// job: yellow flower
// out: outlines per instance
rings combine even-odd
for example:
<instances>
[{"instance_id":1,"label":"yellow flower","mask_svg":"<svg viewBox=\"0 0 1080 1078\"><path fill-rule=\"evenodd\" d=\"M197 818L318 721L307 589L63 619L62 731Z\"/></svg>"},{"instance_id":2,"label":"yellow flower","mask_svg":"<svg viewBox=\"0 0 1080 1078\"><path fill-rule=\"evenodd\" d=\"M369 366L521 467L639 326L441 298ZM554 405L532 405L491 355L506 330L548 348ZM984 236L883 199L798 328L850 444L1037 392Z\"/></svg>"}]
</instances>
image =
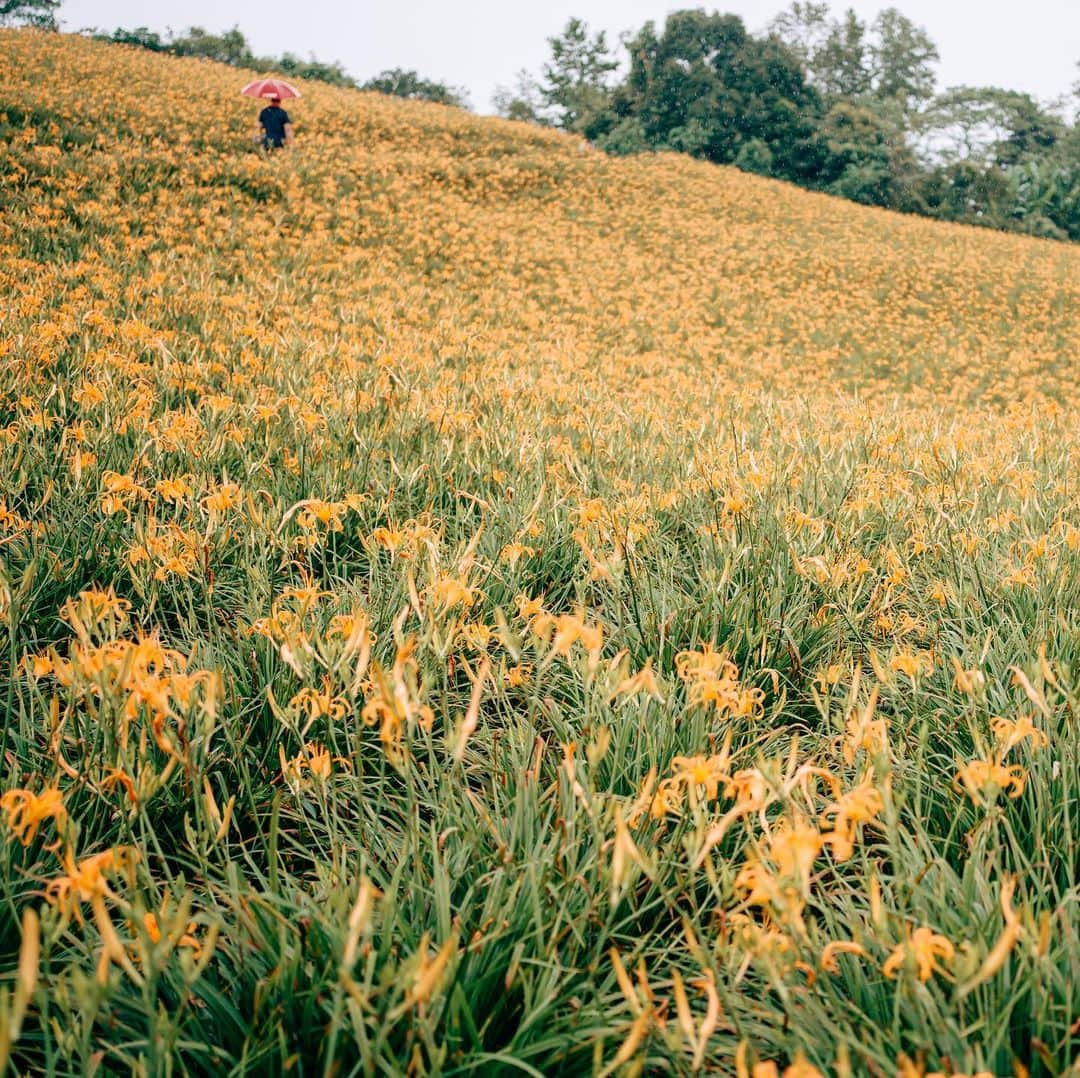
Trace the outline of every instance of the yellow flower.
<instances>
[{"instance_id":1,"label":"yellow flower","mask_svg":"<svg viewBox=\"0 0 1080 1078\"><path fill-rule=\"evenodd\" d=\"M846 719L845 732L842 743L842 753L845 763L852 764L860 750L875 755L884 753L888 749L887 724L885 718L874 718L878 697L878 688L876 685L871 691L869 698L864 706L857 709L853 708Z\"/></svg>"},{"instance_id":2,"label":"yellow flower","mask_svg":"<svg viewBox=\"0 0 1080 1078\"><path fill-rule=\"evenodd\" d=\"M844 666L839 663L832 663L819 673L816 679L818 686L822 692L826 692L830 688L838 684L842 677L844 672Z\"/></svg>"},{"instance_id":3,"label":"yellow flower","mask_svg":"<svg viewBox=\"0 0 1080 1078\"><path fill-rule=\"evenodd\" d=\"M142 921L143 928L152 944L156 945L162 941L161 919L168 921L170 916L169 902L167 898L161 908L160 915L150 911L143 914ZM191 921L176 941L177 946L188 948L193 951L196 955L200 953L202 945L195 935L196 927L195 921Z\"/></svg>"},{"instance_id":4,"label":"yellow flower","mask_svg":"<svg viewBox=\"0 0 1080 1078\"><path fill-rule=\"evenodd\" d=\"M333 693L328 684L324 684L322 690L308 686L297 692L289 701L289 707L306 714L309 722L321 717L327 717L333 721L341 720L348 711L348 705L345 699Z\"/></svg>"},{"instance_id":5,"label":"yellow flower","mask_svg":"<svg viewBox=\"0 0 1080 1078\"><path fill-rule=\"evenodd\" d=\"M916 975L921 982L926 982L939 970L938 959L947 964L955 957L955 949L950 941L945 937L924 926L909 932L908 938L896 947L882 967L883 974L889 978L895 977L898 971L909 961L914 964Z\"/></svg>"},{"instance_id":6,"label":"yellow flower","mask_svg":"<svg viewBox=\"0 0 1080 1078\"><path fill-rule=\"evenodd\" d=\"M770 859L775 863L780 876L797 878L804 890L808 885L812 866L824 846L825 839L814 825L797 814L793 820L785 820L775 827L769 836L767 848Z\"/></svg>"},{"instance_id":7,"label":"yellow flower","mask_svg":"<svg viewBox=\"0 0 1080 1078\"><path fill-rule=\"evenodd\" d=\"M444 612L458 605L466 610L471 607L476 600L477 590L456 577L445 576L437 579L429 586L428 593L436 607Z\"/></svg>"},{"instance_id":8,"label":"yellow flower","mask_svg":"<svg viewBox=\"0 0 1080 1078\"><path fill-rule=\"evenodd\" d=\"M519 560L525 557L533 557L536 553L536 548L515 542L505 545L500 552L500 560L507 562L510 566L516 566Z\"/></svg>"},{"instance_id":9,"label":"yellow flower","mask_svg":"<svg viewBox=\"0 0 1080 1078\"><path fill-rule=\"evenodd\" d=\"M823 971L833 974L839 974L840 968L836 960L836 956L842 954L850 954L862 957L866 956L866 949L854 941L832 941L823 948L819 961L819 965Z\"/></svg>"},{"instance_id":10,"label":"yellow flower","mask_svg":"<svg viewBox=\"0 0 1080 1078\"><path fill-rule=\"evenodd\" d=\"M738 807L752 809L760 807L764 804L769 790L769 783L759 769L742 769L734 774L727 783L723 792L725 797L735 799Z\"/></svg>"},{"instance_id":11,"label":"yellow flower","mask_svg":"<svg viewBox=\"0 0 1080 1078\"><path fill-rule=\"evenodd\" d=\"M573 614L554 615L538 614L531 619L531 627L534 634L543 641L550 641L550 655L555 656L569 656L575 644L579 644L587 654L590 668L594 669L598 665L603 644L603 631L600 626L588 623L585 619L583 610L579 610Z\"/></svg>"},{"instance_id":12,"label":"yellow flower","mask_svg":"<svg viewBox=\"0 0 1080 1078\"><path fill-rule=\"evenodd\" d=\"M683 651L676 658L676 670L680 677L688 683L688 697L691 703L714 707L719 715L738 717L758 717L763 713L764 692L758 687L747 687L741 683L738 668L723 651L717 652L707 644L701 651Z\"/></svg>"},{"instance_id":13,"label":"yellow flower","mask_svg":"<svg viewBox=\"0 0 1080 1078\"><path fill-rule=\"evenodd\" d=\"M954 686L958 692L968 695L975 695L985 686L985 677L979 669L965 670L956 656L950 656L955 671Z\"/></svg>"},{"instance_id":14,"label":"yellow flower","mask_svg":"<svg viewBox=\"0 0 1080 1078\"><path fill-rule=\"evenodd\" d=\"M844 794L826 807L822 814L823 821L833 816L833 830L825 836L825 841L830 844L836 861L843 862L851 856L857 831L863 824L873 821L884 806L881 794L872 784L872 775L868 773L858 786Z\"/></svg>"},{"instance_id":15,"label":"yellow flower","mask_svg":"<svg viewBox=\"0 0 1080 1078\"><path fill-rule=\"evenodd\" d=\"M202 500L202 504L211 516L215 517L239 504L241 499L241 489L236 483L225 482L212 489Z\"/></svg>"},{"instance_id":16,"label":"yellow flower","mask_svg":"<svg viewBox=\"0 0 1080 1078\"><path fill-rule=\"evenodd\" d=\"M508 686L513 687L519 687L528 683L532 678L534 669L531 663L519 663L508 668L505 675L505 679Z\"/></svg>"},{"instance_id":17,"label":"yellow flower","mask_svg":"<svg viewBox=\"0 0 1080 1078\"><path fill-rule=\"evenodd\" d=\"M166 502L175 503L189 496L192 492L191 483L191 477L187 476L162 479L155 484L154 492Z\"/></svg>"},{"instance_id":18,"label":"yellow flower","mask_svg":"<svg viewBox=\"0 0 1080 1078\"><path fill-rule=\"evenodd\" d=\"M36 836L40 825L48 819L54 819L57 830L61 829L67 816L62 796L57 788L51 786L38 795L24 789L13 789L0 796L0 810L6 812L8 825L24 847L29 846Z\"/></svg>"},{"instance_id":19,"label":"yellow flower","mask_svg":"<svg viewBox=\"0 0 1080 1078\"><path fill-rule=\"evenodd\" d=\"M1006 792L1010 798L1019 797L1023 792L1027 775L1021 766L1006 766L992 759L976 759L963 764L958 770L956 782L974 800L979 800L982 794L992 796L999 792Z\"/></svg>"},{"instance_id":20,"label":"yellow flower","mask_svg":"<svg viewBox=\"0 0 1080 1078\"><path fill-rule=\"evenodd\" d=\"M623 679L613 690L612 696L631 695L646 695L658 700L662 699L655 673L652 667L652 659L650 658L642 669L636 673Z\"/></svg>"},{"instance_id":21,"label":"yellow flower","mask_svg":"<svg viewBox=\"0 0 1080 1078\"><path fill-rule=\"evenodd\" d=\"M713 800L717 798L720 784L730 782L730 778L727 771L729 760L727 754L715 754L708 757L701 755L689 757L677 756L672 761L672 782L683 783L692 799L698 796L698 791L703 791L705 800Z\"/></svg>"},{"instance_id":22,"label":"yellow flower","mask_svg":"<svg viewBox=\"0 0 1080 1078\"><path fill-rule=\"evenodd\" d=\"M677 814L682 810L683 798L679 792L677 782L669 778L660 783L650 803L650 815L655 819L661 819L670 814Z\"/></svg>"},{"instance_id":23,"label":"yellow flower","mask_svg":"<svg viewBox=\"0 0 1080 1078\"><path fill-rule=\"evenodd\" d=\"M1013 748L1029 739L1033 749L1048 745L1047 735L1035 727L1030 716L1026 714L1022 714L1012 721L996 716L990 723L998 742L998 752L1002 758Z\"/></svg>"},{"instance_id":24,"label":"yellow flower","mask_svg":"<svg viewBox=\"0 0 1080 1078\"><path fill-rule=\"evenodd\" d=\"M108 877L129 869L138 858L137 852L129 847L115 847L87 857L76 862L70 850L65 851L63 858L64 874L50 881L46 888L46 897L49 902L66 911L75 911L80 903L85 903L111 894L108 882Z\"/></svg>"},{"instance_id":25,"label":"yellow flower","mask_svg":"<svg viewBox=\"0 0 1080 1078\"><path fill-rule=\"evenodd\" d=\"M926 655L918 655L905 652L901 652L892 657L889 664L890 669L895 672L901 672L913 680L929 672L933 669L933 664Z\"/></svg>"},{"instance_id":26,"label":"yellow flower","mask_svg":"<svg viewBox=\"0 0 1080 1078\"><path fill-rule=\"evenodd\" d=\"M335 763L347 770L352 770L348 761L340 757L333 757L327 747L315 742L310 742L305 744L301 752L290 760L285 760L284 749L279 746L282 774L286 782L295 789L304 783L308 778L321 787L333 776Z\"/></svg>"}]
</instances>

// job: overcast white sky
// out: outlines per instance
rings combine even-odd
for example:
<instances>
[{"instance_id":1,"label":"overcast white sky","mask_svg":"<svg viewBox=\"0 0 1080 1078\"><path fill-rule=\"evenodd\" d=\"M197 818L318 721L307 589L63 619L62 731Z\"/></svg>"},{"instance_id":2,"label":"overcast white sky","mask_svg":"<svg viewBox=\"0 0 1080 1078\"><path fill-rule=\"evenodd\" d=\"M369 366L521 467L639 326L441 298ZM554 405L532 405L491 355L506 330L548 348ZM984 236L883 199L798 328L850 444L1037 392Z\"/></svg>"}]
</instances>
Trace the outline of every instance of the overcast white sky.
<instances>
[{"instance_id":1,"label":"overcast white sky","mask_svg":"<svg viewBox=\"0 0 1080 1078\"><path fill-rule=\"evenodd\" d=\"M622 30L637 29L649 18L661 23L668 11L681 7L702 7L741 14L751 30L760 30L789 0L557 0L205 0L64 0L60 13L63 29L134 27L181 30L193 24L215 32L238 25L258 53L274 55L286 51L341 62L350 74L363 80L388 67L404 67L467 89L474 108L487 112L494 87L511 84L520 68L537 71L548 54L546 38L558 33L572 14L615 39ZM1045 100L1066 94L1080 73L1080 0L893 0L893 5L927 29L941 52L940 85L994 85L1030 92ZM851 5L867 20L889 4L888 0L836 0L834 12Z\"/></svg>"}]
</instances>

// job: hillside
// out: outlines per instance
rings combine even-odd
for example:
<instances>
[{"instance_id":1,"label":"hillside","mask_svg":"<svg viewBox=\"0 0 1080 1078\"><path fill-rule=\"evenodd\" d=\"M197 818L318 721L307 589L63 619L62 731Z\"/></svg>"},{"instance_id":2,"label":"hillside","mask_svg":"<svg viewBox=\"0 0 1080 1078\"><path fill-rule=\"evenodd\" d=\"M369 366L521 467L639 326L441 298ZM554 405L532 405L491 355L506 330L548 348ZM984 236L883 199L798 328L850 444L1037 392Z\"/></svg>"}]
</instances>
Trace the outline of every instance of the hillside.
<instances>
[{"instance_id":1,"label":"hillside","mask_svg":"<svg viewBox=\"0 0 1080 1078\"><path fill-rule=\"evenodd\" d=\"M273 285L289 298L273 315L287 337L340 312L384 319L389 350L412 351L417 329L430 347L433 301L440 331L485 333L507 363L526 356L573 371L590 399L660 377L663 389L697 399L704 385L789 391L841 385L876 391L924 389L957 400L1020 400L1057 384L1080 318L1080 255L1074 247L949 227L880 212L666 154L621 161L582 151L576 139L450 110L311 85L294 109L300 140L289 160L266 162L248 150L256 105L237 96L241 75L223 67L169 60L83 40L5 35L12 70L3 99L10 120L27 117L14 146L33 139L33 149L7 163L16 209L30 213L36 227L20 231L18 254L26 258L41 231L66 262L92 261L92 238L105 219L136 234L139 263L182 281L167 279L160 287L172 304L194 303L203 318L222 298L259 290L264 265L279 266ZM342 352L366 345L365 332L348 317L338 331Z\"/></svg>"},{"instance_id":2,"label":"hillside","mask_svg":"<svg viewBox=\"0 0 1080 1078\"><path fill-rule=\"evenodd\" d=\"M549 131L310 82L291 110L297 145L267 159L250 145L256 104L238 96L246 73L68 36L0 30L0 429L1 969L0 1052L20 1073L139 1069L156 1073L644 1073L1065 1075L1080 1050L1077 812L1080 807L1080 513L1076 496L1080 247L903 217L670 155L611 159Z\"/></svg>"}]
</instances>

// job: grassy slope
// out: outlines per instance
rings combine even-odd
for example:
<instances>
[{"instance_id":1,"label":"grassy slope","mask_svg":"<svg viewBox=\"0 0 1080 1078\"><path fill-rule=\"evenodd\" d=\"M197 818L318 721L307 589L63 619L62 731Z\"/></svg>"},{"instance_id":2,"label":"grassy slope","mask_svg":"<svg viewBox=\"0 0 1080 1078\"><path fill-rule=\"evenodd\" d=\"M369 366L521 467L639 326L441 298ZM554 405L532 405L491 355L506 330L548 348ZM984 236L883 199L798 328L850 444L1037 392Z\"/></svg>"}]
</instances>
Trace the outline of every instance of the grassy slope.
<instances>
[{"instance_id":1,"label":"grassy slope","mask_svg":"<svg viewBox=\"0 0 1080 1078\"><path fill-rule=\"evenodd\" d=\"M297 149L266 161L248 149L252 105L236 97L242 73L58 36L2 33L0 282L13 300L0 328L1 595L6 789L60 787L68 813L25 847L9 835L0 855L1 945L14 958L23 910L42 908L44 969L15 1051L20 1069L180 1065L197 1070L363 1070L584 1072L627 1065L735 1070L736 1056L864 1073L914 1070L1064 1073L1077 1051L1077 604L1080 552L1075 486L1080 252L1074 247L899 217L672 156L609 161L553 133L311 84L296 109ZM39 898L64 871L53 837L76 859L124 847L100 902ZM940 969L926 979L886 964L922 926L944 936ZM177 659L122 658L139 633L154 632L206 676L184 691ZM835 806L854 790L872 790L870 819L844 851ZM106 615L63 603L87 587L110 588L131 606ZM1015 799L963 768L974 759L1026 779ZM982 968L1005 929L1014 877L1017 935L1000 970ZM692 673L710 644L736 665ZM1006 726L1027 715L1037 732L1009 748ZM99 964L106 916L124 942ZM858 945L831 973L828 943ZM479 676L475 730L461 734ZM742 806L714 845L709 829ZM693 1016L679 1018L679 975Z\"/></svg>"}]
</instances>

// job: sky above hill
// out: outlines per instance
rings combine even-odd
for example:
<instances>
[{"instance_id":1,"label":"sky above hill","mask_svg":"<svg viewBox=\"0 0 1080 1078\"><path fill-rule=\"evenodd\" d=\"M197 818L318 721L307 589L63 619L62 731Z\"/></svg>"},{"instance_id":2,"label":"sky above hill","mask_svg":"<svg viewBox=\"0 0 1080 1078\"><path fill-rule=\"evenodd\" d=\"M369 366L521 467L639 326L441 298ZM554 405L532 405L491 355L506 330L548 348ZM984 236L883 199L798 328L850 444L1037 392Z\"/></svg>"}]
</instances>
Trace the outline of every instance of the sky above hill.
<instances>
[{"instance_id":1,"label":"sky above hill","mask_svg":"<svg viewBox=\"0 0 1080 1078\"><path fill-rule=\"evenodd\" d=\"M547 38L559 32L571 15L586 19L593 28L606 30L611 40L651 19L660 23L674 7L703 7L742 14L750 30L760 30L779 11L788 6L787 0L687 0L673 3L655 0L550 0L539 5L518 0L220 0L187 0L181 5L152 0L64 0L60 16L64 30L145 26L160 31L197 25L214 32L238 26L259 54L294 53L340 63L361 81L388 67L403 67L465 88L475 109L489 112L492 93L498 85L511 85L520 68L538 71L548 54ZM1045 100L1065 95L1080 75L1080 0L894 0L894 5L929 31L941 52L940 85L993 85L1030 92ZM866 20L890 4L878 0L836 0L834 12L851 5Z\"/></svg>"}]
</instances>

